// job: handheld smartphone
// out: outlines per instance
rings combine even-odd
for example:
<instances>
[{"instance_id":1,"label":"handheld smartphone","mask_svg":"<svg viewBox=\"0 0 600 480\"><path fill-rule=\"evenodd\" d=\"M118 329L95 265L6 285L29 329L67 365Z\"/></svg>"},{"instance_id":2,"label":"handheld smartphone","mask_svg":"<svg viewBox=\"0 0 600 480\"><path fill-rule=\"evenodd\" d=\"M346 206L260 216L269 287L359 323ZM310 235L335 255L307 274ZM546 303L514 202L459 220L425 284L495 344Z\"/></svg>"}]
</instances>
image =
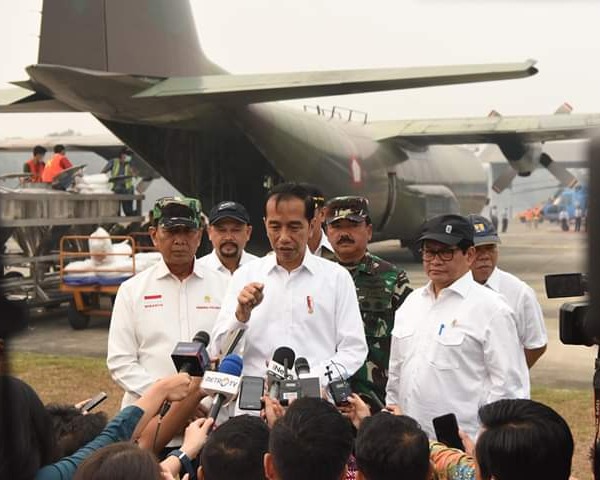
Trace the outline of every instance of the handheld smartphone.
<instances>
[{"instance_id":1,"label":"handheld smartphone","mask_svg":"<svg viewBox=\"0 0 600 480\"><path fill-rule=\"evenodd\" d=\"M101 403L107 398L107 394L105 392L101 392L87 402L81 407L81 411L86 411L88 412L97 406Z\"/></svg>"},{"instance_id":2,"label":"handheld smartphone","mask_svg":"<svg viewBox=\"0 0 600 480\"><path fill-rule=\"evenodd\" d=\"M259 411L264 407L261 399L264 394L264 377L248 376L243 376L241 382L239 402L239 408L242 410L252 410Z\"/></svg>"},{"instance_id":3,"label":"handheld smartphone","mask_svg":"<svg viewBox=\"0 0 600 480\"><path fill-rule=\"evenodd\" d=\"M449 447L464 450L464 446L459 436L459 429L456 417L453 413L433 418L433 424L436 435L439 442L443 443Z\"/></svg>"}]
</instances>

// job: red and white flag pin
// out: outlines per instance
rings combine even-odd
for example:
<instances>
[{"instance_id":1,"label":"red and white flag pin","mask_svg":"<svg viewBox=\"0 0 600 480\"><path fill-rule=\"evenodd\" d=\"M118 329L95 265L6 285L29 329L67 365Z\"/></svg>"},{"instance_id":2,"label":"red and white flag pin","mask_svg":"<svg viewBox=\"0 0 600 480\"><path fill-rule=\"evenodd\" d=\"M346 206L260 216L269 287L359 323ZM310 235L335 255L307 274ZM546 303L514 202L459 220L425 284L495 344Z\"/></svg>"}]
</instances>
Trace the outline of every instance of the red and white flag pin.
<instances>
[{"instance_id":1,"label":"red and white flag pin","mask_svg":"<svg viewBox=\"0 0 600 480\"><path fill-rule=\"evenodd\" d=\"M306 298L307 302L307 307L309 315L314 313L314 304L313 300L311 296L307 296Z\"/></svg>"}]
</instances>

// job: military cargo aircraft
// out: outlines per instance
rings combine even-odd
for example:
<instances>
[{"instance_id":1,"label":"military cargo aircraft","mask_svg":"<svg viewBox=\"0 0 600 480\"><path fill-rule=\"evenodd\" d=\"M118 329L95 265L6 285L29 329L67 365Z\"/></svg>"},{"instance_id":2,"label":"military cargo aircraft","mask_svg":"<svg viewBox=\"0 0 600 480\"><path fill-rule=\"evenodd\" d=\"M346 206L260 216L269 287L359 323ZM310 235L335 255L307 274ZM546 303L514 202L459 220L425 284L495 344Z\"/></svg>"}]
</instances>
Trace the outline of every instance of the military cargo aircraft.
<instances>
[{"instance_id":1,"label":"military cargo aircraft","mask_svg":"<svg viewBox=\"0 0 600 480\"><path fill-rule=\"evenodd\" d=\"M501 117L372 122L359 112L339 109L303 111L272 103L279 100L521 78L537 73L533 61L505 64L241 75L231 75L208 59L200 47L188 0L98 0L94 2L75 2L68 0L44 0L38 63L27 68L29 79L14 83L19 88L3 95L0 112L89 112L183 193L200 196L206 206L227 197L245 203L256 222L262 215L264 193L271 185L285 179L319 184L327 195L361 194L370 197L375 239L399 239L407 245L424 218L443 212L478 212L487 198L487 173L472 152L455 144L496 143L519 174L526 174L542 162L540 142L584 136L600 122L600 116Z\"/></svg>"}]
</instances>

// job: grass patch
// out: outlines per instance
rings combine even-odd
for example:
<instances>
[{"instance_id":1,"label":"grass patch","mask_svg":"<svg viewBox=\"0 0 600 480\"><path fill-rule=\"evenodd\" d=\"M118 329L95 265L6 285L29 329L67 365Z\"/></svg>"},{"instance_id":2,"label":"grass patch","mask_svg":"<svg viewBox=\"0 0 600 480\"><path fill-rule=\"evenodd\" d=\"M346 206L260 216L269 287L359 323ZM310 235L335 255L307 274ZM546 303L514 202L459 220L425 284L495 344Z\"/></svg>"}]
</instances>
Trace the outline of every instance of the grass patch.
<instances>
[{"instance_id":1,"label":"grass patch","mask_svg":"<svg viewBox=\"0 0 600 480\"><path fill-rule=\"evenodd\" d=\"M108 373L104 359L81 357L57 356L15 352L10 355L10 368L13 374L30 384L36 391L44 403L56 402L61 403L74 403L93 396L100 391L105 391L109 397L99 408L112 417L119 409L123 391L113 382ZM593 400L592 390L571 390L535 387L532 391L532 398L552 407L564 417L570 426L575 438L576 447L573 465L573 475L580 480L591 479L591 472L587 456L594 437Z\"/></svg>"}]
</instances>

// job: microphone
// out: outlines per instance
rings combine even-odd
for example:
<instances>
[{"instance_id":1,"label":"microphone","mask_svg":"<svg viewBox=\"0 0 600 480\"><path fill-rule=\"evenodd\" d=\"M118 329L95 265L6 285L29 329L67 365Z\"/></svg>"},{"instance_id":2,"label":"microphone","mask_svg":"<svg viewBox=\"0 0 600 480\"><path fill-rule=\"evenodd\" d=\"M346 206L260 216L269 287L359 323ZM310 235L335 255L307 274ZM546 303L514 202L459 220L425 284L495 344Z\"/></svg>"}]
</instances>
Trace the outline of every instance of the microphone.
<instances>
[{"instance_id":1,"label":"microphone","mask_svg":"<svg viewBox=\"0 0 600 480\"><path fill-rule=\"evenodd\" d=\"M173 361L179 373L187 373L193 376L202 377L207 369L210 365L210 358L207 351L207 347L210 341L210 337L208 333L204 331L198 331L191 342L178 342L171 355Z\"/></svg>"},{"instance_id":2,"label":"microphone","mask_svg":"<svg viewBox=\"0 0 600 480\"><path fill-rule=\"evenodd\" d=\"M187 373L191 376L202 377L205 371L210 365L210 358L206 349L210 341L210 335L204 331L198 331L191 342L178 342L171 356L178 373ZM171 405L169 401L165 400L160 410L159 415L160 418L164 417L169 410Z\"/></svg>"},{"instance_id":3,"label":"microphone","mask_svg":"<svg viewBox=\"0 0 600 480\"><path fill-rule=\"evenodd\" d=\"M208 417L216 420L221 407L226 404L237 394L240 383L240 378L243 366L243 360L239 355L231 354L223 358L218 371L207 371L202 381L201 388L209 394L214 394L213 400Z\"/></svg>"},{"instance_id":4,"label":"microphone","mask_svg":"<svg viewBox=\"0 0 600 480\"><path fill-rule=\"evenodd\" d=\"M278 399L279 396L280 382L288 377L288 369L294 364L295 354L291 348L287 347L279 347L274 352L272 360L269 362L267 372L267 380L269 391L269 396L274 399Z\"/></svg>"},{"instance_id":5,"label":"microphone","mask_svg":"<svg viewBox=\"0 0 600 480\"><path fill-rule=\"evenodd\" d=\"M245 329L238 329L235 335L228 346L225 352L225 356L226 356L233 353L244 334L245 333Z\"/></svg>"},{"instance_id":6,"label":"microphone","mask_svg":"<svg viewBox=\"0 0 600 480\"><path fill-rule=\"evenodd\" d=\"M295 367L295 371L300 383L301 391L303 397L319 398L321 397L320 378L310 374L310 367L307 359L303 357L296 358Z\"/></svg>"}]
</instances>

